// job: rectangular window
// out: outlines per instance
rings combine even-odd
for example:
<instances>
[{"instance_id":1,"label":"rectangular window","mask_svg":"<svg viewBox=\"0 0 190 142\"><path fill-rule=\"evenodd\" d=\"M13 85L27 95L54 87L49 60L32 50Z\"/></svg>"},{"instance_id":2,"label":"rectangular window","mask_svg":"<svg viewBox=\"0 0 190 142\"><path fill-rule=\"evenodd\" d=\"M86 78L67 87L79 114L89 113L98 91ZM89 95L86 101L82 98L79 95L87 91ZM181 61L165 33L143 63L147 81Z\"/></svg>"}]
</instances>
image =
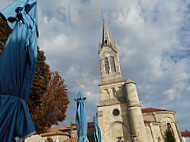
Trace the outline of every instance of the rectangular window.
<instances>
[{"instance_id":1,"label":"rectangular window","mask_svg":"<svg viewBox=\"0 0 190 142\"><path fill-rule=\"evenodd\" d=\"M105 61L105 70L108 75L110 70L108 58L106 56Z\"/></svg>"},{"instance_id":2,"label":"rectangular window","mask_svg":"<svg viewBox=\"0 0 190 142\"><path fill-rule=\"evenodd\" d=\"M111 68L113 72L116 72L116 69L114 57L112 55L111 60Z\"/></svg>"}]
</instances>

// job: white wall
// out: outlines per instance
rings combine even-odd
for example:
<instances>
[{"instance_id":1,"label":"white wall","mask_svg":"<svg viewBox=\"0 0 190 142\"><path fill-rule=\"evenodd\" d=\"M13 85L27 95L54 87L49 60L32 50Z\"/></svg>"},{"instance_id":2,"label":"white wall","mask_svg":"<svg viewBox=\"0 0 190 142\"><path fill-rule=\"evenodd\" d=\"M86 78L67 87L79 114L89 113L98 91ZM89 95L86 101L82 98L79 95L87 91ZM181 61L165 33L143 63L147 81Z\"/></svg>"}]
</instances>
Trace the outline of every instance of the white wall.
<instances>
[{"instance_id":1,"label":"white wall","mask_svg":"<svg viewBox=\"0 0 190 142\"><path fill-rule=\"evenodd\" d=\"M188 137L182 137L184 141L185 142L190 142L190 136Z\"/></svg>"}]
</instances>

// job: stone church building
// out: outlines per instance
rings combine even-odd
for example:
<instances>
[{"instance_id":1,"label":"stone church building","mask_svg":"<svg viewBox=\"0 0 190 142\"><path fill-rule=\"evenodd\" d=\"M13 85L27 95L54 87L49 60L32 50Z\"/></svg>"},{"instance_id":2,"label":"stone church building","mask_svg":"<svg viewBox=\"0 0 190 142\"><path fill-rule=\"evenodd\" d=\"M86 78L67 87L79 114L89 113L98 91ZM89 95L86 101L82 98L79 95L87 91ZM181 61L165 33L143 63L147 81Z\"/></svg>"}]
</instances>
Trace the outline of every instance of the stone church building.
<instances>
[{"instance_id":1,"label":"stone church building","mask_svg":"<svg viewBox=\"0 0 190 142\"><path fill-rule=\"evenodd\" d=\"M114 40L112 40L109 33L106 25L104 20L103 25L103 32L102 41L99 45L99 56L101 68L101 81L99 85L100 91L100 101L98 105L98 117L99 123L102 133L102 142L115 142L119 139L123 141L127 141L130 142L134 141L141 142L164 142L164 135L167 128L170 128L175 137L176 142L182 142L181 133L180 133L176 119L175 112L167 110L151 108L142 109L141 107L135 82L129 78L125 79L122 77L120 65L119 52Z\"/></svg>"},{"instance_id":2,"label":"stone church building","mask_svg":"<svg viewBox=\"0 0 190 142\"><path fill-rule=\"evenodd\" d=\"M146 108L142 109L141 107L135 82L129 78L125 79L122 77L120 65L119 52L114 40L112 40L108 31L105 21L103 24L103 32L102 41L99 45L99 56L101 68L101 81L99 85L100 91L100 101L98 105L98 114L97 112L100 127L102 132L102 142L154 142L164 142L165 131L169 128L173 134L177 142L183 142L179 129L174 111L154 108ZM47 138L52 138L54 142L58 140L61 142L77 142L77 132L76 125L68 125L66 126L55 127L48 130L47 133L42 134L33 136L27 139L26 142L45 142ZM94 137L94 130L93 123L89 121L88 126L88 137L90 142L95 142ZM71 141L71 131L72 130L73 138Z\"/></svg>"}]
</instances>

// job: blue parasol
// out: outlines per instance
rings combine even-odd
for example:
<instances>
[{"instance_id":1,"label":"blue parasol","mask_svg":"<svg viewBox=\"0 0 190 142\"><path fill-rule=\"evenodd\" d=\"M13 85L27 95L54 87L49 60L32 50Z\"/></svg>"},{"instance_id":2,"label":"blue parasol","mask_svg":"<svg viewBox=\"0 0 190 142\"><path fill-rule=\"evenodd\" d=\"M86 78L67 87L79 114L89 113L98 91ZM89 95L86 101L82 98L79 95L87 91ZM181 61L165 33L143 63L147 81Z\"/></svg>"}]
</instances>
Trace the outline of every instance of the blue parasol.
<instances>
[{"instance_id":1,"label":"blue parasol","mask_svg":"<svg viewBox=\"0 0 190 142\"><path fill-rule=\"evenodd\" d=\"M101 142L101 131L99 126L98 121L97 115L95 115L93 119L94 128L95 128L94 134L95 142Z\"/></svg>"},{"instance_id":2,"label":"blue parasol","mask_svg":"<svg viewBox=\"0 0 190 142\"><path fill-rule=\"evenodd\" d=\"M35 128L32 120L28 110L26 102L29 96L35 72L36 65L37 61L37 47L38 39L37 41L38 31L37 2L37 0L17 0L12 4L0 12L0 13L7 21L9 25L13 30L9 37L0 60L0 142L13 142L16 137L23 139L29 135L35 132Z\"/></svg>"},{"instance_id":3,"label":"blue parasol","mask_svg":"<svg viewBox=\"0 0 190 142\"><path fill-rule=\"evenodd\" d=\"M88 138L87 137L87 131L88 127L87 122L87 116L86 112L85 103L86 98L84 94L80 92L79 91L77 98L75 100L77 103L76 119L77 128L78 138L77 142L89 142Z\"/></svg>"}]
</instances>

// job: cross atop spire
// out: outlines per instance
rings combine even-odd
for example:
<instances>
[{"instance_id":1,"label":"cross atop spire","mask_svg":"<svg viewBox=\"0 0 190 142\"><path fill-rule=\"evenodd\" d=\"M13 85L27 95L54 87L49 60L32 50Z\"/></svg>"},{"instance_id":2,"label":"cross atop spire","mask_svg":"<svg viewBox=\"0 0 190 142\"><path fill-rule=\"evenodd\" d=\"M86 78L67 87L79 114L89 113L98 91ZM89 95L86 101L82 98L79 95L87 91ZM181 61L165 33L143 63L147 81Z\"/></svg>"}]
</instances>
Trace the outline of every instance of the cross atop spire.
<instances>
[{"instance_id":1,"label":"cross atop spire","mask_svg":"<svg viewBox=\"0 0 190 142\"><path fill-rule=\"evenodd\" d=\"M106 44L110 44L111 43L111 39L109 33L109 32L106 25L104 18L103 20L103 32L102 41L102 45Z\"/></svg>"}]
</instances>

